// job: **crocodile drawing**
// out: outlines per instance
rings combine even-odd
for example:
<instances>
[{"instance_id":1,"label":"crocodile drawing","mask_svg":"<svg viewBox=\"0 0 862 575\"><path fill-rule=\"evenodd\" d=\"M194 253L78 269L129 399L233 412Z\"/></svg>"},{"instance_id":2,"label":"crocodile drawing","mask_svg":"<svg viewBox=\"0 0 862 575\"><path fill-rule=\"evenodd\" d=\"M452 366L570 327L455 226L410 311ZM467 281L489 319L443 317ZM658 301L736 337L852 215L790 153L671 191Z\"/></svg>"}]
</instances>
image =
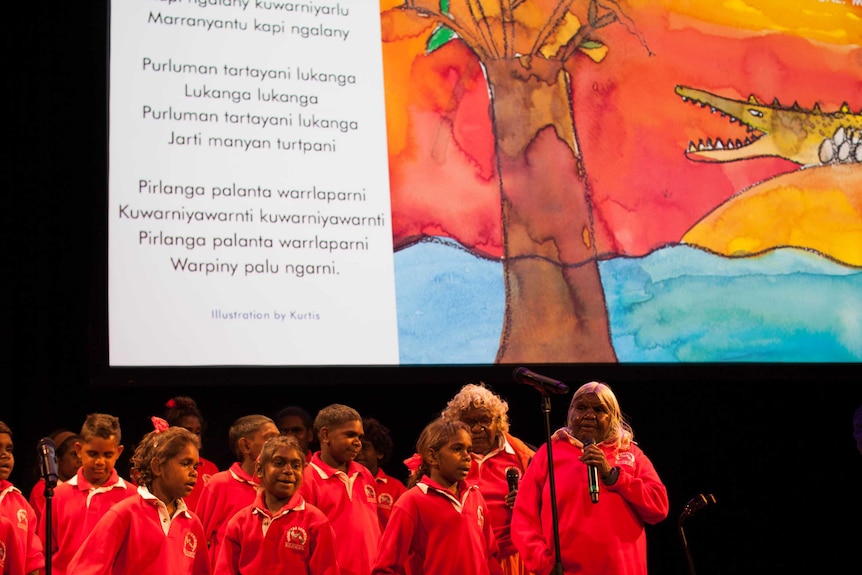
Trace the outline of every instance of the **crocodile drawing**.
<instances>
[{"instance_id":1,"label":"crocodile drawing","mask_svg":"<svg viewBox=\"0 0 862 575\"><path fill-rule=\"evenodd\" d=\"M770 105L764 103L752 94L747 101L725 98L703 90L677 85L674 91L685 101L709 109L713 113L718 112L732 123L738 123L747 130L745 138L709 138L705 141L690 142L686 154L689 159L707 162L728 162L758 157L778 157L790 160L804 166L839 163L862 163L862 114L852 114L846 102L836 112L823 112L817 104L808 111L795 103L790 107L783 107L777 99Z\"/></svg>"},{"instance_id":2,"label":"crocodile drawing","mask_svg":"<svg viewBox=\"0 0 862 575\"><path fill-rule=\"evenodd\" d=\"M862 127L862 115L851 113L846 103L836 112L824 112L816 105L810 110L804 110L796 104L788 108L776 101L766 106L753 95L746 101L725 98L705 91L678 85L674 90L683 100L718 113L748 131L744 139L713 138L687 145L686 158L703 162L730 162L759 157L777 157L796 162L800 168L759 181L734 194L704 216L682 235L681 243L699 247L727 257L748 257L783 248L799 248L849 266L862 267ZM769 220L766 214L782 213L779 219Z\"/></svg>"}]
</instances>

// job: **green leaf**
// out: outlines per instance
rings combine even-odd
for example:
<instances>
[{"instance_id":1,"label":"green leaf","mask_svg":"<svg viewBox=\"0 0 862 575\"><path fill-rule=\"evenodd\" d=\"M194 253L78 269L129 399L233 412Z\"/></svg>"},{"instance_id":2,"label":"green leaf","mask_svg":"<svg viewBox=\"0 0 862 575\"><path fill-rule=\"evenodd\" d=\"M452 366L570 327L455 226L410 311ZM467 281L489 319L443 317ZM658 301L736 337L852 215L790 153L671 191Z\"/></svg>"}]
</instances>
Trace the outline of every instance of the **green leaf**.
<instances>
[{"instance_id":1,"label":"green leaf","mask_svg":"<svg viewBox=\"0 0 862 575\"><path fill-rule=\"evenodd\" d=\"M586 40L580 44L580 47L586 49L596 49L600 48L605 45L600 42L593 40Z\"/></svg>"},{"instance_id":2,"label":"green leaf","mask_svg":"<svg viewBox=\"0 0 862 575\"><path fill-rule=\"evenodd\" d=\"M440 25L431 35L426 46L426 53L431 53L453 39L455 35L453 31L447 27Z\"/></svg>"}]
</instances>

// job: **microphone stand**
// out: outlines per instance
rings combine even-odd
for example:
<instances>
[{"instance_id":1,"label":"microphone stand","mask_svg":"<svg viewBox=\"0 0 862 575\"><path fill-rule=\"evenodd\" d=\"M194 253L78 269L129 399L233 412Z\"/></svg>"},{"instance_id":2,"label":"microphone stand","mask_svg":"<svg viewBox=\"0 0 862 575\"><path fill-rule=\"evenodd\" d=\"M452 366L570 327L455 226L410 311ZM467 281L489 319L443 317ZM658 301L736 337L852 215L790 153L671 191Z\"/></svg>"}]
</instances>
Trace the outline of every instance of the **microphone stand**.
<instances>
[{"instance_id":1,"label":"microphone stand","mask_svg":"<svg viewBox=\"0 0 862 575\"><path fill-rule=\"evenodd\" d=\"M678 530L684 550L690 575L696 575L694 566L690 550L687 541L684 529L683 524L688 515L684 513L680 515L678 522Z\"/></svg>"},{"instance_id":2,"label":"microphone stand","mask_svg":"<svg viewBox=\"0 0 862 575\"><path fill-rule=\"evenodd\" d=\"M45 524L45 547L44 551L45 563L45 575L52 575L52 542L51 538L52 530L52 503L54 488L57 482L57 478L51 474L47 474L45 478L45 487L44 491L45 501L45 507L44 511L46 523Z\"/></svg>"},{"instance_id":3,"label":"microphone stand","mask_svg":"<svg viewBox=\"0 0 862 575\"><path fill-rule=\"evenodd\" d=\"M686 519L692 515L698 510L710 504L715 504L716 500L713 494L703 495L705 494L699 494L688 502L685 506L678 520L678 530L685 553L690 575L696 575L693 561L683 526Z\"/></svg>"},{"instance_id":4,"label":"microphone stand","mask_svg":"<svg viewBox=\"0 0 862 575\"><path fill-rule=\"evenodd\" d=\"M549 393L542 391L542 410L544 414L546 437L546 443L548 466L548 473L554 542L556 561L550 575L564 575L561 559L561 547L558 522L558 515L556 498L555 481L552 450L550 420L551 402Z\"/></svg>"}]
</instances>

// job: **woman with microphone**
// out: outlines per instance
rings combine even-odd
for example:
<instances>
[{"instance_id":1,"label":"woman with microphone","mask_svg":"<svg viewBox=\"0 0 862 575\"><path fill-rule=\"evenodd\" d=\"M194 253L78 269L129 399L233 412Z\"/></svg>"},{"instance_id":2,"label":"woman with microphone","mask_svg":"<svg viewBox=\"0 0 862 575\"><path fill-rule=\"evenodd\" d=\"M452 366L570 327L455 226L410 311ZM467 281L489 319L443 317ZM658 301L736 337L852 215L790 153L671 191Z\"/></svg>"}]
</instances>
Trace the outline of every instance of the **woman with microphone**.
<instances>
[{"instance_id":1,"label":"woman with microphone","mask_svg":"<svg viewBox=\"0 0 862 575\"><path fill-rule=\"evenodd\" d=\"M667 491L649 459L633 441L633 431L622 415L617 398L606 383L590 382L581 386L572 397L565 426L551 436L558 529L553 524L554 515L548 478L549 473L547 443L539 448L521 480L511 525L512 540L527 568L539 575L647 575L645 524L655 524L667 517L669 510ZM556 532L560 538L560 557L556 558Z\"/></svg>"}]
</instances>

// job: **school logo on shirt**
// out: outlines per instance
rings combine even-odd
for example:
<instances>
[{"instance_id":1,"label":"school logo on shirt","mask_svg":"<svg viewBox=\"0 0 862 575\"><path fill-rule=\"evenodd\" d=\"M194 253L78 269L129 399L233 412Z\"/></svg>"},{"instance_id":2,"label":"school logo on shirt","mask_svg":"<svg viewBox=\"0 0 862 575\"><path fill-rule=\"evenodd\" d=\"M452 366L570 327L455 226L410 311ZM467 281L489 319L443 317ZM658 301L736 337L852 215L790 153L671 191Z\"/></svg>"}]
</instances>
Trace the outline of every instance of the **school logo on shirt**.
<instances>
[{"instance_id":1,"label":"school logo on shirt","mask_svg":"<svg viewBox=\"0 0 862 575\"><path fill-rule=\"evenodd\" d=\"M483 508L484 507L481 506L477 507L477 523L480 529L484 528L485 521Z\"/></svg>"},{"instance_id":2,"label":"school logo on shirt","mask_svg":"<svg viewBox=\"0 0 862 575\"><path fill-rule=\"evenodd\" d=\"M186 557L194 558L196 554L196 549L198 545L198 540L194 533L190 531L185 535L183 547L183 552Z\"/></svg>"},{"instance_id":3,"label":"school logo on shirt","mask_svg":"<svg viewBox=\"0 0 862 575\"><path fill-rule=\"evenodd\" d=\"M28 526L28 516L27 511L23 508L19 508L16 513L16 517L18 525L18 528L26 530Z\"/></svg>"},{"instance_id":4,"label":"school logo on shirt","mask_svg":"<svg viewBox=\"0 0 862 575\"><path fill-rule=\"evenodd\" d=\"M628 467L633 468L635 459L633 453L628 451L624 451L616 454L615 461L615 466L623 465Z\"/></svg>"},{"instance_id":5,"label":"school logo on shirt","mask_svg":"<svg viewBox=\"0 0 862 575\"><path fill-rule=\"evenodd\" d=\"M391 509L394 502L391 494L387 493L381 493L378 497L378 505L385 509Z\"/></svg>"},{"instance_id":6,"label":"school logo on shirt","mask_svg":"<svg viewBox=\"0 0 862 575\"><path fill-rule=\"evenodd\" d=\"M308 534L304 528L300 526L293 526L286 532L285 539L285 547L297 550L304 551L308 540Z\"/></svg>"},{"instance_id":7,"label":"school logo on shirt","mask_svg":"<svg viewBox=\"0 0 862 575\"><path fill-rule=\"evenodd\" d=\"M376 493L374 487L370 485L365 485L364 489L366 497L368 501L376 504L377 500Z\"/></svg>"}]
</instances>

